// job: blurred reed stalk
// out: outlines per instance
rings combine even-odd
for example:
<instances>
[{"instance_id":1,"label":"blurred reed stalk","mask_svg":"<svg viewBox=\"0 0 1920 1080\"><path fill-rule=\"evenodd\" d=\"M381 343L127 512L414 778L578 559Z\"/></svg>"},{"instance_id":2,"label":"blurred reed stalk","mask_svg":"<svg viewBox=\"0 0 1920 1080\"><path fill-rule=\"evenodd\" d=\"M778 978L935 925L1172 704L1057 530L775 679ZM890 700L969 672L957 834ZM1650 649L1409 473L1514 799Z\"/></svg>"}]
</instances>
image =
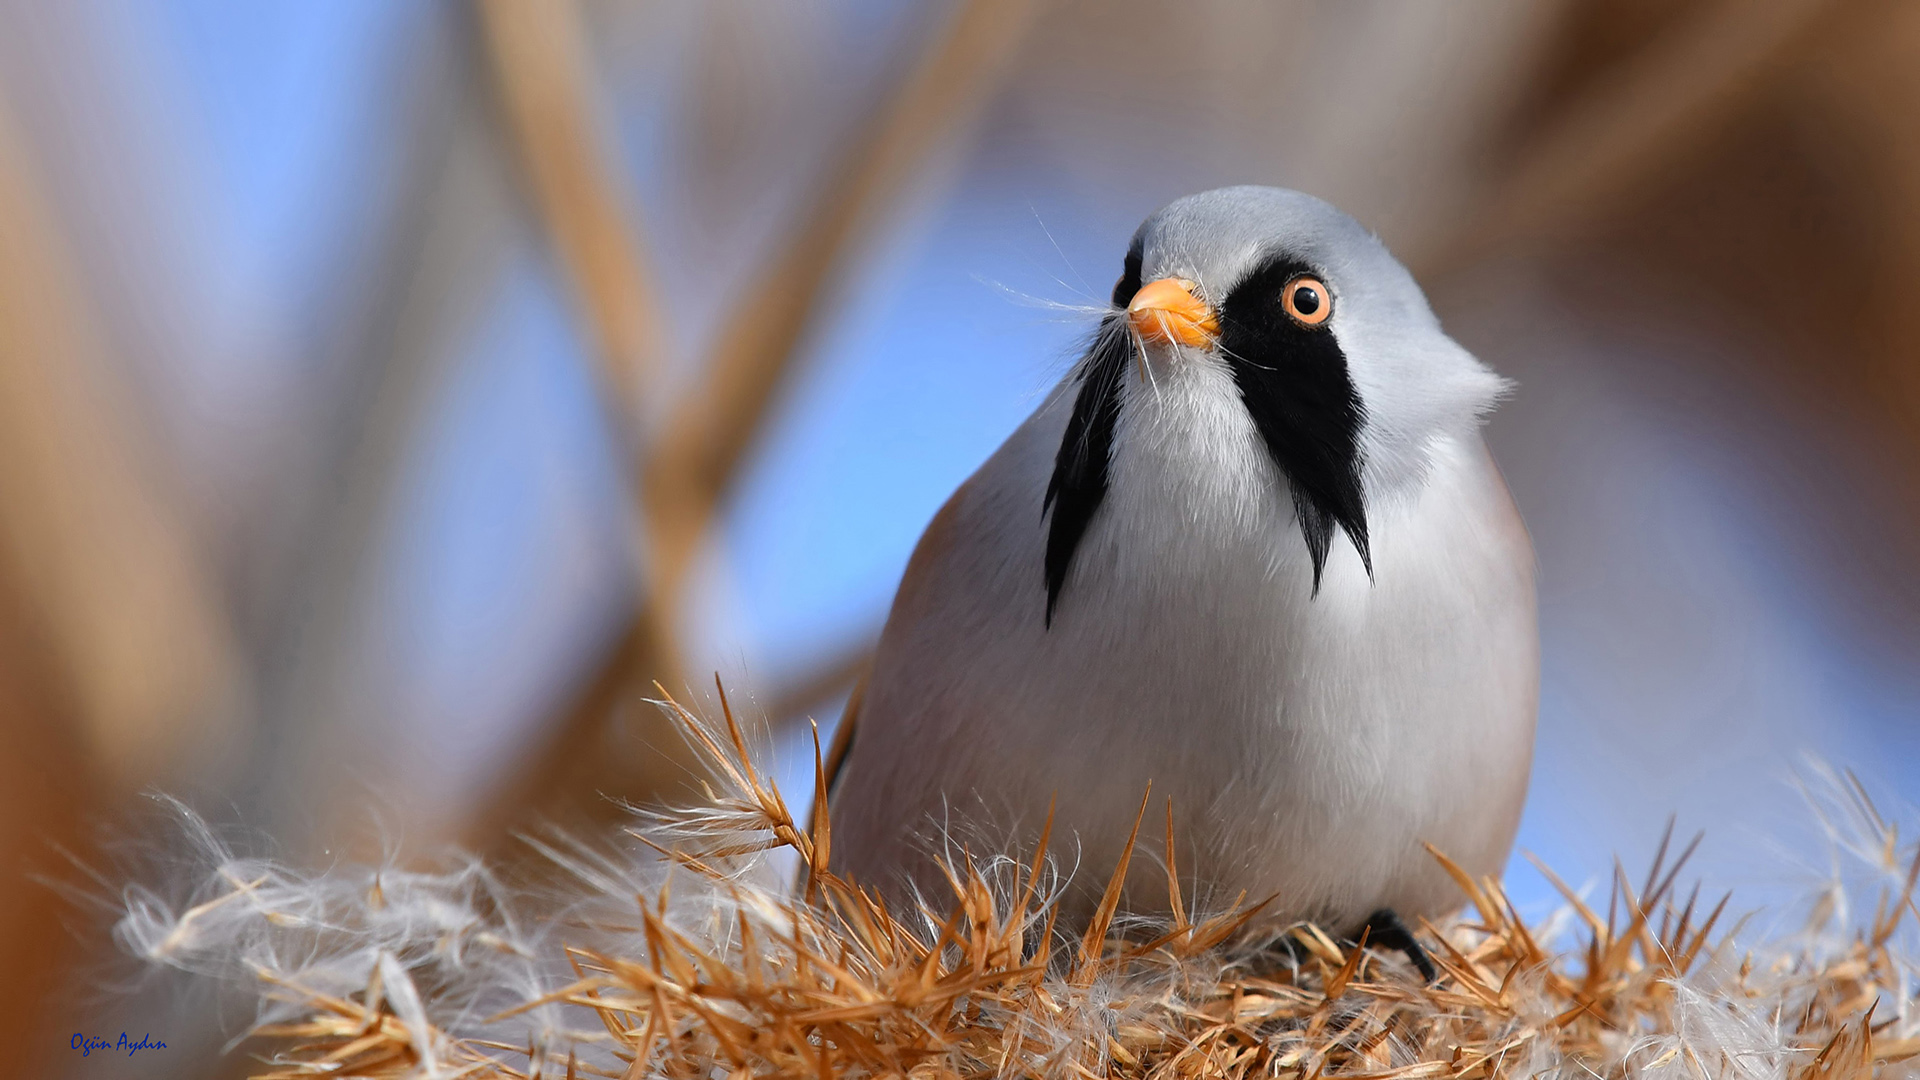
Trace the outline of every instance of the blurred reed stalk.
<instances>
[{"instance_id":1,"label":"blurred reed stalk","mask_svg":"<svg viewBox=\"0 0 1920 1080\"><path fill-rule=\"evenodd\" d=\"M1657 173L1685 167L1690 157L1709 150L1713 135L1731 123L1767 89L1772 71L1816 45L1836 0L1766 0L1760 4L1720 3L1680 5L1643 45L1609 67L1573 98L1561 104L1495 165L1479 210L1420 263L1437 274L1560 237L1592 222Z\"/></svg>"},{"instance_id":2,"label":"blurred reed stalk","mask_svg":"<svg viewBox=\"0 0 1920 1080\"><path fill-rule=\"evenodd\" d=\"M481 4L499 94L544 221L595 333L603 377L636 459L630 468L645 546L643 595L603 666L540 744L477 835L489 836L530 810L553 817L603 817L613 808L600 793L639 798L662 792L692 776L679 740L646 710L621 709L656 681L675 686L683 676L676 639L681 592L710 526L805 342L837 300L834 286L885 211L917 179L928 156L975 116L1010 66L1032 16L1033 0L965 0L942 25L894 89L878 102L848 149L833 160L802 213L743 293L691 387L668 407L662 431L639 432L639 405L657 389L658 303L651 294L636 231L613 193L624 188L610 175L613 156L600 142L577 14L570 4L517 5L508 0ZM863 657L838 657L795 684L804 694L857 673ZM608 737L614 722L637 725L627 738Z\"/></svg>"},{"instance_id":3,"label":"blurred reed stalk","mask_svg":"<svg viewBox=\"0 0 1920 1080\"><path fill-rule=\"evenodd\" d=\"M90 851L89 819L107 813L140 786L179 776L188 755L198 752L217 767L237 736L216 705L238 677L224 612L179 507L158 493L166 487L134 401L118 395L99 316L27 143L0 95L0 509L0 831L0 1036L0 1046L31 1048L48 1042L44 1011L61 969L73 962L82 942L55 929L63 904L54 892L22 880L28 869L53 871L51 846Z\"/></svg>"}]
</instances>

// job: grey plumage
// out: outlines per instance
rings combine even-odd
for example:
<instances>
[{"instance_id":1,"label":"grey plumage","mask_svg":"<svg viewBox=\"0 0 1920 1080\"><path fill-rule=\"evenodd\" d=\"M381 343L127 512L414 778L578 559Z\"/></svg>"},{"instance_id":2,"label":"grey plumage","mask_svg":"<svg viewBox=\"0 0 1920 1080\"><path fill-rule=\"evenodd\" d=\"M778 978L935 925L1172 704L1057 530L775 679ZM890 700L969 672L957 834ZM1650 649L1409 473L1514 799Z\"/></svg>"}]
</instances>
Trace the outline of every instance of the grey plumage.
<instances>
[{"instance_id":1,"label":"grey plumage","mask_svg":"<svg viewBox=\"0 0 1920 1080\"><path fill-rule=\"evenodd\" d=\"M1295 192L1244 186L1183 198L1149 217L1135 238L1142 283L1176 278L1218 327L1190 343L1153 335L1152 312L1114 313L1105 333L1130 332L1111 404L1106 455L1068 480L1084 489L1079 511L1042 504L1068 464L1062 446L1084 405L1088 358L951 498L928 527L905 574L839 756L831 796L835 867L901 898L915 886L938 898L946 888L932 861L950 838L974 851L1029 846L1056 797L1055 855L1077 867L1065 914L1078 918L1114 868L1146 786L1173 803L1188 883L1213 902L1274 896L1267 918L1352 928L1378 908L1431 916L1458 904L1455 889L1420 846L1430 841L1475 873L1497 873L1510 849L1527 783L1537 699L1538 658L1531 544L1478 431L1505 384L1444 334L1413 278L1361 225L1326 203ZM1050 625L1045 564L1050 522L1085 510ZM1144 857L1128 902L1138 910L1164 903L1164 882ZM1315 313L1272 307L1304 279L1323 293L1289 293Z\"/></svg>"}]
</instances>

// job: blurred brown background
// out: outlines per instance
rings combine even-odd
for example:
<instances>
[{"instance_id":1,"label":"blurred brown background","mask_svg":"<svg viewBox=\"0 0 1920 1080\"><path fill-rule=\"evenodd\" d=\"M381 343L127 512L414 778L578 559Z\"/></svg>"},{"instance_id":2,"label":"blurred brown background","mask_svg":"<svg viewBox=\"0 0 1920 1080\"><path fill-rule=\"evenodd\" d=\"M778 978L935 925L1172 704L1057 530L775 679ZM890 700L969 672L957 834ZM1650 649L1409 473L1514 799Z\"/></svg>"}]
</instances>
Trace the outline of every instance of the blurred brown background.
<instances>
[{"instance_id":1,"label":"blurred brown background","mask_svg":"<svg viewBox=\"0 0 1920 1080\"><path fill-rule=\"evenodd\" d=\"M1669 813L1713 836L1702 867L1730 884L1787 879L1817 852L1793 827L1785 776L1802 750L1859 768L1892 799L1920 791L1920 7L1899 2L1149 3L1038 0L413 4L4 0L0 38L0 963L0 1041L31 1076L202 1076L247 1017L163 981L123 997L135 966L113 955L108 914L27 879L37 873L113 899L117 873L164 873L137 794L156 787L267 835L303 864L459 842L515 858L510 830L538 819L611 820L604 793L643 799L687 778L643 701L653 680L704 702L716 670L799 762L798 716L832 720L926 517L1065 369L1086 320L1045 307L1103 299L1134 224L1171 197L1230 182L1281 183L1329 197L1379 232L1423 280L1451 331L1520 387L1490 431L1540 548L1546 663L1540 759L1522 842L1576 879L1650 848ZM73 1032L167 1039L132 1062L69 1050Z\"/></svg>"}]
</instances>

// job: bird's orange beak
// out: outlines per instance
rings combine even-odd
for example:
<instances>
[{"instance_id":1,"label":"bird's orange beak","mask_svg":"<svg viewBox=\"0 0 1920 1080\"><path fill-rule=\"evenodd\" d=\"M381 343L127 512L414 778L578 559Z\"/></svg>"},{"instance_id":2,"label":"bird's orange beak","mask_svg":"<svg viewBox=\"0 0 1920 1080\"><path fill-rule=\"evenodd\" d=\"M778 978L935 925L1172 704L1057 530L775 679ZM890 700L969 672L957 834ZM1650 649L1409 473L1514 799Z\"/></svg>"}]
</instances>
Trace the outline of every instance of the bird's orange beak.
<instances>
[{"instance_id":1,"label":"bird's orange beak","mask_svg":"<svg viewBox=\"0 0 1920 1080\"><path fill-rule=\"evenodd\" d=\"M1199 347L1210 345L1218 334L1218 317L1212 308L1198 296L1196 283L1181 278L1164 278L1142 285L1128 306L1128 319L1133 329L1143 340Z\"/></svg>"}]
</instances>

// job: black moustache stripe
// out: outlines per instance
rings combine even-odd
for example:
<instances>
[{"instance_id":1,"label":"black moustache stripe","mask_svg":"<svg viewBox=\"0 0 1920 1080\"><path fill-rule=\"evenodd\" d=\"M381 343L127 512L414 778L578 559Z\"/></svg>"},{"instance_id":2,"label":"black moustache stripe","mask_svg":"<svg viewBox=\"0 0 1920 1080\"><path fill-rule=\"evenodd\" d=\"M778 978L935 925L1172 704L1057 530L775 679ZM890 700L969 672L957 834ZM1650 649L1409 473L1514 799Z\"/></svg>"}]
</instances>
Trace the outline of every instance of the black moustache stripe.
<instances>
[{"instance_id":1,"label":"black moustache stripe","mask_svg":"<svg viewBox=\"0 0 1920 1080\"><path fill-rule=\"evenodd\" d=\"M1273 464L1286 481L1313 570L1313 594L1317 597L1336 528L1346 532L1370 578L1373 572L1361 472L1359 433L1366 417L1332 324L1305 327L1286 314L1279 301L1282 288L1308 266L1277 258L1256 269L1222 304L1219 352L1228 362L1243 403ZM1106 316L1077 373L1078 390L1043 503L1043 519L1050 515L1045 561L1047 591L1046 624L1049 629L1077 549L1105 496L1126 368L1134 360L1134 343L1120 311ZM1140 286L1139 253L1130 251L1125 273L1114 291L1114 305L1123 308Z\"/></svg>"},{"instance_id":2,"label":"black moustache stripe","mask_svg":"<svg viewBox=\"0 0 1920 1080\"><path fill-rule=\"evenodd\" d=\"M1119 313L1106 316L1078 372L1079 388L1043 502L1043 515L1051 514L1045 559L1047 594L1046 623L1049 627L1076 550L1107 491L1110 459L1126 366L1132 359L1133 346Z\"/></svg>"}]
</instances>

